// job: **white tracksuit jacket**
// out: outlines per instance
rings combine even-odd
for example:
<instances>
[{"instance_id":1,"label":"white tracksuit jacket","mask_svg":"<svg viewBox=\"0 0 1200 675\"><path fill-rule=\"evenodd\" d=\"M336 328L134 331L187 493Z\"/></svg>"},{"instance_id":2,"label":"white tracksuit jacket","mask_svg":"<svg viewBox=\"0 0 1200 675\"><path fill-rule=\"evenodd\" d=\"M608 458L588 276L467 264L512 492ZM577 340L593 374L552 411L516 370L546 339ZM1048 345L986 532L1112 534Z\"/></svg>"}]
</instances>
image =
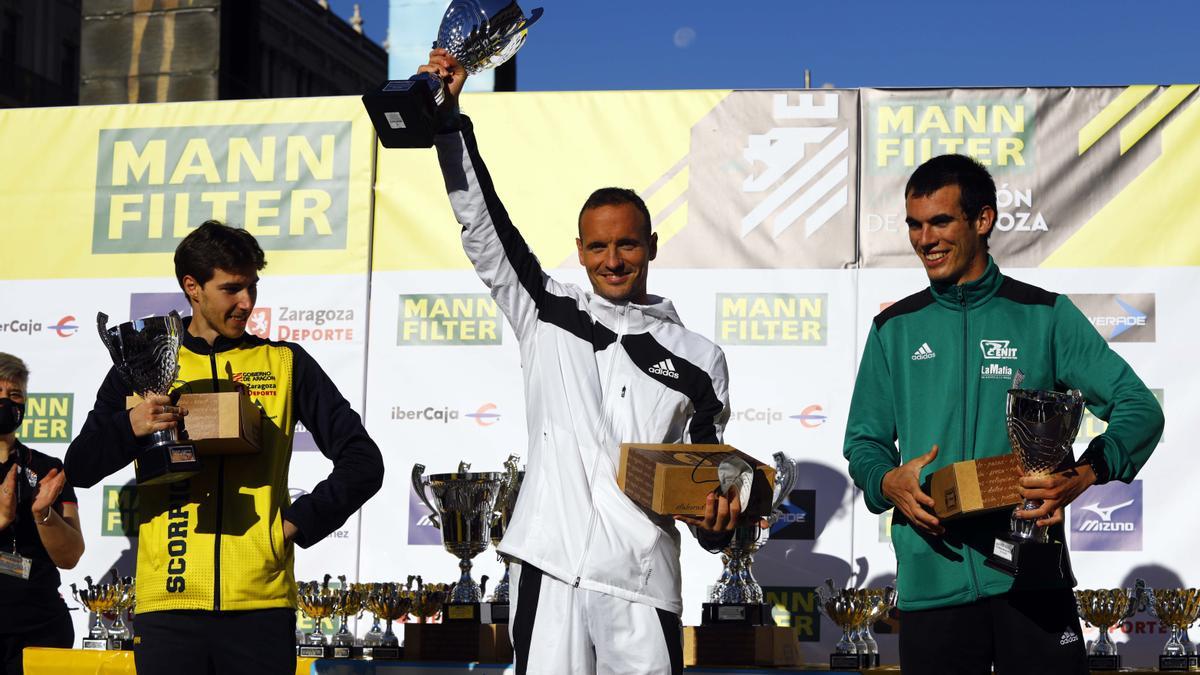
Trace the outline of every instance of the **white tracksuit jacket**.
<instances>
[{"instance_id":1,"label":"white tracksuit jacket","mask_svg":"<svg viewBox=\"0 0 1200 675\"><path fill-rule=\"evenodd\" d=\"M711 342L684 327L669 300L651 296L651 305L614 304L576 286L558 283L546 274L505 211L481 159L469 119L463 117L461 132L439 134L436 145L451 204L461 226L464 249L519 339L524 378L529 445L526 473L513 516L499 550L570 584L681 614L680 537L674 521L643 510L620 491L616 481L620 443L719 443L729 414L727 366L723 352Z\"/></svg>"}]
</instances>

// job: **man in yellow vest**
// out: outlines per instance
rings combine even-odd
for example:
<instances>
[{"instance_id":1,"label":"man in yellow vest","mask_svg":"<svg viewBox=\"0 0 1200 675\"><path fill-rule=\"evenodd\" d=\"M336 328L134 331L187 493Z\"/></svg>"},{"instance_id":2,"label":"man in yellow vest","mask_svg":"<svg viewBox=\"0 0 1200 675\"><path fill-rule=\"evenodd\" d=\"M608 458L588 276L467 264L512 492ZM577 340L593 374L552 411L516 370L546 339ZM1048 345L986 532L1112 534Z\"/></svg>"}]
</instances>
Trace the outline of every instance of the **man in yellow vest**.
<instances>
[{"instance_id":1,"label":"man in yellow vest","mask_svg":"<svg viewBox=\"0 0 1200 675\"><path fill-rule=\"evenodd\" d=\"M262 450L254 454L205 457L200 474L173 483L139 486L136 666L139 674L294 674L295 589L293 543L308 548L336 530L380 488L384 471L380 451L366 432L359 417L318 364L298 344L266 340L245 332L257 295L258 272L265 266L265 254L250 233L209 220L188 235L175 252L176 276L193 312L185 321L176 386L191 392L234 391L243 382L253 382L246 390L264 414ZM87 488L132 462L151 432L173 427L187 414L167 396L153 395L129 410L124 403L131 391L114 369L109 372L80 434L70 445L65 462L71 483ZM331 474L292 504L287 483L295 423L301 422L334 465Z\"/></svg>"}]
</instances>

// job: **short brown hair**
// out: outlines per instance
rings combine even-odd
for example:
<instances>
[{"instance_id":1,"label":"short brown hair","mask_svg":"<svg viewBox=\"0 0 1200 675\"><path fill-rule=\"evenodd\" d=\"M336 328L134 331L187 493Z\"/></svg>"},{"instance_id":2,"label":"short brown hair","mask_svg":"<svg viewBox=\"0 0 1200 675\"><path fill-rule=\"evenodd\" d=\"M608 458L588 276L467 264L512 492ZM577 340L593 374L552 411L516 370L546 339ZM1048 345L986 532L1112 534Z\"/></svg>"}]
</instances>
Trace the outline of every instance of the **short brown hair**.
<instances>
[{"instance_id":1,"label":"short brown hair","mask_svg":"<svg viewBox=\"0 0 1200 675\"><path fill-rule=\"evenodd\" d=\"M28 384L29 371L25 363L19 358L11 354L0 352L0 380L4 380L14 384L18 384L23 387Z\"/></svg>"}]
</instances>

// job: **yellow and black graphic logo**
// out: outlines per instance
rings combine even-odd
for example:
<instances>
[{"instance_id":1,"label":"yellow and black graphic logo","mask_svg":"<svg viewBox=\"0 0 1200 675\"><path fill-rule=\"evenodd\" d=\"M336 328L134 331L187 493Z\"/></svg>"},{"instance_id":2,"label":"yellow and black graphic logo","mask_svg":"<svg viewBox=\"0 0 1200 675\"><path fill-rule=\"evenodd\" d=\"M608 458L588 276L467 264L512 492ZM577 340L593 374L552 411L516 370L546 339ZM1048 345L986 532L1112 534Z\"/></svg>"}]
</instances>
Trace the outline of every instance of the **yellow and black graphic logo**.
<instances>
[{"instance_id":1,"label":"yellow and black graphic logo","mask_svg":"<svg viewBox=\"0 0 1200 675\"><path fill-rule=\"evenodd\" d=\"M827 294L747 293L717 293L716 298L716 343L723 345L825 345L827 341Z\"/></svg>"},{"instance_id":2,"label":"yellow and black graphic logo","mask_svg":"<svg viewBox=\"0 0 1200 675\"><path fill-rule=\"evenodd\" d=\"M1174 85L1165 88L1160 95L1153 99L1128 121L1119 132L1120 154L1124 155L1195 91L1199 85ZM1078 132L1078 155L1084 154L1160 87L1153 85L1136 85L1127 88L1110 102Z\"/></svg>"},{"instance_id":3,"label":"yellow and black graphic logo","mask_svg":"<svg viewBox=\"0 0 1200 675\"><path fill-rule=\"evenodd\" d=\"M420 294L399 296L399 316L397 345L501 345L501 332L498 306L489 295L482 293L464 293L460 294Z\"/></svg>"},{"instance_id":4,"label":"yellow and black graphic logo","mask_svg":"<svg viewBox=\"0 0 1200 675\"><path fill-rule=\"evenodd\" d=\"M264 250L344 249L348 208L351 122L337 122L170 127L101 130L98 149L92 253L172 252L180 240L202 222L210 218L241 226L256 236Z\"/></svg>"},{"instance_id":5,"label":"yellow and black graphic logo","mask_svg":"<svg viewBox=\"0 0 1200 675\"><path fill-rule=\"evenodd\" d=\"M25 443L67 443L71 440L72 428L73 394L69 393L32 393L27 396L25 417L17 434Z\"/></svg>"},{"instance_id":6,"label":"yellow and black graphic logo","mask_svg":"<svg viewBox=\"0 0 1200 675\"><path fill-rule=\"evenodd\" d=\"M820 642L820 610L815 588L811 587L779 587L763 586L765 603L772 606L772 616L777 626L791 627L797 640L801 642Z\"/></svg>"}]
</instances>

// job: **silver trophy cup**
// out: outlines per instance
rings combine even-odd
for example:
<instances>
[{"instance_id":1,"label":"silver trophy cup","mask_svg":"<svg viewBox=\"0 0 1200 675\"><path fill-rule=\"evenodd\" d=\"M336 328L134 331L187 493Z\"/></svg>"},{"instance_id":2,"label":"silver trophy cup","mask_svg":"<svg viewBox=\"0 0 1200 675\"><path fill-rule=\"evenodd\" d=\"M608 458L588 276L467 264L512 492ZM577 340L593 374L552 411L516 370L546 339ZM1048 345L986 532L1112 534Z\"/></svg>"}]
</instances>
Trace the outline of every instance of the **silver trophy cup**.
<instances>
[{"instance_id":1,"label":"silver trophy cup","mask_svg":"<svg viewBox=\"0 0 1200 675\"><path fill-rule=\"evenodd\" d=\"M1012 389L1008 391L1006 424L1011 447L1025 476L1047 476L1053 473L1070 454L1084 412L1084 400L1079 392L1073 390L1065 393L1043 390ZM992 552L986 561L989 566L1015 576L1024 568L1034 570L1029 573L1039 576L1067 574L1061 567L1061 543L1049 541L1047 526L1037 526L1034 520L1017 518L1014 513L1009 534L996 540ZM1025 499L1021 510L1032 510L1041 506L1041 500Z\"/></svg>"},{"instance_id":2,"label":"silver trophy cup","mask_svg":"<svg viewBox=\"0 0 1200 675\"><path fill-rule=\"evenodd\" d=\"M165 316L155 316L128 322L109 328L107 314L97 313L97 325L100 337L108 351L118 373L134 393L143 397L153 394L165 395L169 393L178 375L179 350L183 334L183 323L177 312L173 311ZM172 428L153 432L136 462L137 484L142 485L172 482L195 475L200 469L193 445L180 443L177 428Z\"/></svg>"},{"instance_id":3,"label":"silver trophy cup","mask_svg":"<svg viewBox=\"0 0 1200 675\"><path fill-rule=\"evenodd\" d=\"M421 463L414 466L412 476L413 486L420 498L433 513L430 519L441 532L444 548L459 559L460 577L448 599L450 604L470 604L482 602L481 586L471 577L472 557L486 550L491 540L492 528L496 520L496 503L502 489L511 489L517 478L515 462L505 472L469 472L470 464L460 463L458 472L423 476L425 468Z\"/></svg>"},{"instance_id":4,"label":"silver trophy cup","mask_svg":"<svg viewBox=\"0 0 1200 675\"><path fill-rule=\"evenodd\" d=\"M710 592L709 602L704 605L703 623L747 623L763 625L771 622L769 611L763 607L764 595L761 587L754 577L752 568L754 555L769 539L769 529L763 529L758 522L737 526L729 543L722 552L723 569L720 577ZM776 472L771 511L767 518L769 525L774 525L782 515L780 506L791 492L796 479L795 463L781 452L773 454Z\"/></svg>"},{"instance_id":5,"label":"silver trophy cup","mask_svg":"<svg viewBox=\"0 0 1200 675\"><path fill-rule=\"evenodd\" d=\"M433 47L445 49L459 61L470 75L501 65L514 56L524 43L528 28L540 18L543 9L535 8L527 18L517 3L510 0L451 0L443 18ZM435 75L423 73L406 80L389 81L363 96L363 101L383 146L387 148L431 147L437 128L437 107L444 101L443 82Z\"/></svg>"},{"instance_id":6,"label":"silver trophy cup","mask_svg":"<svg viewBox=\"0 0 1200 675\"><path fill-rule=\"evenodd\" d=\"M493 546L498 548L512 516L525 472L517 469L518 456L512 454L504 464L507 474L516 471L516 479L510 487L507 481L502 485L501 492L496 501L495 512L496 516L491 531L491 541ZM488 602L502 604L508 604L510 599L509 566L510 561L507 556L497 552L497 556L504 565L504 574L500 582L496 585ZM496 620L496 609L493 609L493 619Z\"/></svg>"}]
</instances>

